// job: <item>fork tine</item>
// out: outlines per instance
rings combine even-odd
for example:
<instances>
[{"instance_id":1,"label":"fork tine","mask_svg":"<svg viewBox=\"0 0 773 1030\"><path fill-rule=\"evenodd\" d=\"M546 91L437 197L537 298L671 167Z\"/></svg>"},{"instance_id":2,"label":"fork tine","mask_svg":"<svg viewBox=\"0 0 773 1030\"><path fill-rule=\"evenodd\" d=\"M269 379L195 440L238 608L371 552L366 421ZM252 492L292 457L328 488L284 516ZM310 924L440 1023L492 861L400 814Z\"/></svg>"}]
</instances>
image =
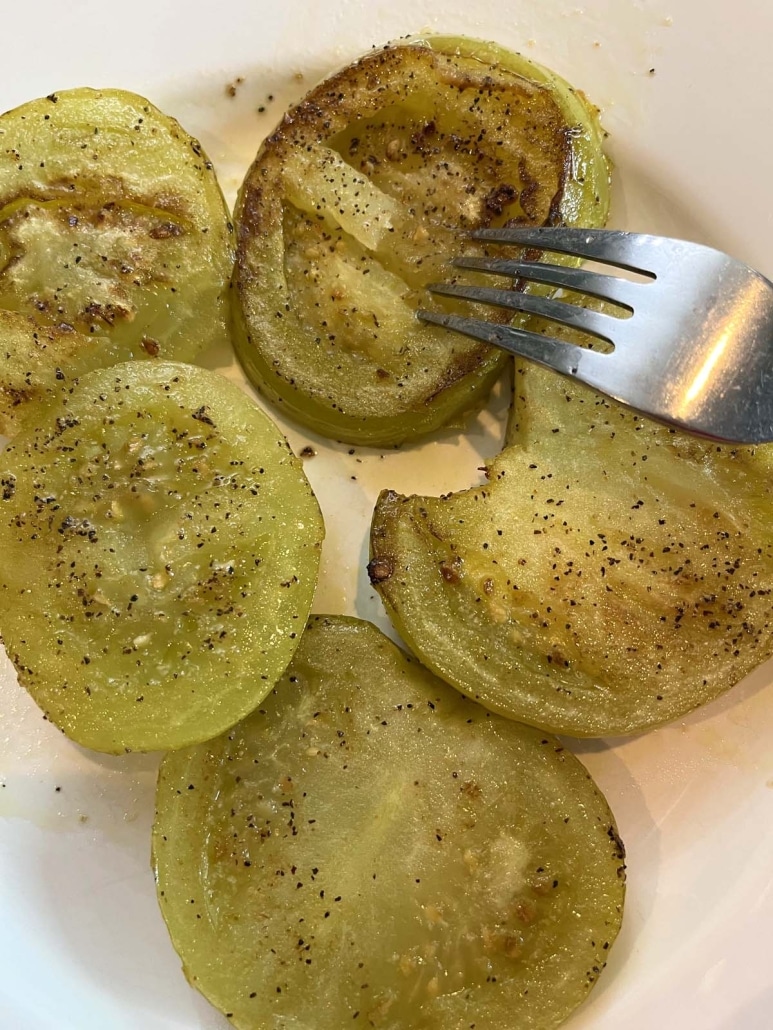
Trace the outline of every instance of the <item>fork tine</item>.
<instances>
[{"instance_id":1,"label":"fork tine","mask_svg":"<svg viewBox=\"0 0 773 1030\"><path fill-rule=\"evenodd\" d=\"M658 269L652 268L661 242L658 237L617 231L563 227L525 227L521 228L479 229L470 234L473 239L491 242L531 247L598 261L653 277Z\"/></svg>"},{"instance_id":2,"label":"fork tine","mask_svg":"<svg viewBox=\"0 0 773 1030\"><path fill-rule=\"evenodd\" d=\"M433 293L481 303L490 304L539 316L579 330L612 343L622 335L621 331L627 320L592 311L565 302L516 291L438 283L426 287Z\"/></svg>"},{"instance_id":3,"label":"fork tine","mask_svg":"<svg viewBox=\"0 0 773 1030\"><path fill-rule=\"evenodd\" d=\"M637 302L642 299L640 291L648 285L583 269L538 262L518 261L477 257L462 257L452 261L455 267L481 271L561 287L611 301L633 311Z\"/></svg>"},{"instance_id":4,"label":"fork tine","mask_svg":"<svg viewBox=\"0 0 773 1030\"><path fill-rule=\"evenodd\" d=\"M449 329L504 349L518 356L533 360L567 376L576 376L581 363L590 372L590 366L598 366L598 362L609 361L609 356L570 343L529 331L510 326L420 309L416 314L420 320Z\"/></svg>"}]
</instances>

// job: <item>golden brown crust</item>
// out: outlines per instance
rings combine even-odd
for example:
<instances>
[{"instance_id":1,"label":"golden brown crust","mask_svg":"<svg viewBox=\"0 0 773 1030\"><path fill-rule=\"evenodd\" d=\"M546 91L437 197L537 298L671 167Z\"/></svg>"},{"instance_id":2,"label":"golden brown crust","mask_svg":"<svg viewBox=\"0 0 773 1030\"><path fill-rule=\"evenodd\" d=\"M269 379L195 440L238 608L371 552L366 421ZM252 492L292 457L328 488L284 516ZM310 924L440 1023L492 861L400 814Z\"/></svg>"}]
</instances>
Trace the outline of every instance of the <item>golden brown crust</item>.
<instances>
[{"instance_id":1,"label":"golden brown crust","mask_svg":"<svg viewBox=\"0 0 773 1030\"><path fill-rule=\"evenodd\" d=\"M471 284L486 284L480 273L449 269L453 256L487 253L486 246L468 238L467 230L516 224L550 224L561 220L568 186L575 190L566 210L580 212L574 175L578 130L589 152L605 167L592 137L585 109L567 103L556 81L523 59L481 47L480 58L453 44L403 43L370 53L320 84L286 115L264 143L245 179L237 206L237 258L234 279L240 311L237 351L251 380L287 412L318 431L357 443L394 443L438 427L480 403L507 359L489 346L418 322L416 310L435 307L505 323L514 317L504 309L472 309L466 304L430 296L427 285L450 277ZM605 216L587 205L588 224Z\"/></svg>"}]
</instances>

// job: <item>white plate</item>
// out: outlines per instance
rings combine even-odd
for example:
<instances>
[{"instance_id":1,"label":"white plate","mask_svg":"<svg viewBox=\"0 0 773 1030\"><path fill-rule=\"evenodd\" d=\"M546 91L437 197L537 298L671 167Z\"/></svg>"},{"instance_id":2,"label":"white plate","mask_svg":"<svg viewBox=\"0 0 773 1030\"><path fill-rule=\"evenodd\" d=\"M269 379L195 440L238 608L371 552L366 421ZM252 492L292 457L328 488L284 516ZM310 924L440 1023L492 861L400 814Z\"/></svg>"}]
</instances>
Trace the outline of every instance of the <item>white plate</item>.
<instances>
[{"instance_id":1,"label":"white plate","mask_svg":"<svg viewBox=\"0 0 773 1030\"><path fill-rule=\"evenodd\" d=\"M444 0L443 5L417 0L135 0L131 2L38 0L34 4L9 4L3 14L3 68L0 109L73 85L118 86L144 93L199 137L214 160L230 200L260 140L285 106L325 73L379 42L425 28L496 39L554 67L601 105L616 166L615 225L711 241L772 275L773 141L769 130L773 75L773 9L753 0L564 0ZM571 1029L768 1030L773 1024L773 670L769 663L723 699L684 721L638 740L584 745L579 749L615 809L631 861L626 925L605 975L587 1005L570 1022ZM156 906L148 858L156 757L105 758L69 745L40 715L4 663L0 673L0 1026L5 1030L211 1030L229 1025L186 985ZM367 528L373 502L380 487L437 494L473 483L478 465L498 447L507 400L501 396L465 437L447 433L418 449L384 455L322 444L306 468L323 506L329 529L317 609L356 614L386 624L364 574ZM307 438L288 429L296 450ZM236 98L225 91L240 76Z\"/></svg>"}]
</instances>

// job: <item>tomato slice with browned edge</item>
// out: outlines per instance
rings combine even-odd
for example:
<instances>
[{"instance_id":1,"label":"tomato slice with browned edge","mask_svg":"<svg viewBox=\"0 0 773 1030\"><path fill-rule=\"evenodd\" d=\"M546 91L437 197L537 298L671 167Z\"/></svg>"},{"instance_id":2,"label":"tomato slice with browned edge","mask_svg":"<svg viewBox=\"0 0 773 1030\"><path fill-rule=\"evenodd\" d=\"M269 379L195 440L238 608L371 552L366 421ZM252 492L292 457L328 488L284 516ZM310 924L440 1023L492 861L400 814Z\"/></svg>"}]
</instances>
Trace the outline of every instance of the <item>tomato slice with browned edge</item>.
<instances>
[{"instance_id":1,"label":"tomato slice with browned edge","mask_svg":"<svg viewBox=\"0 0 773 1030\"><path fill-rule=\"evenodd\" d=\"M0 116L0 308L26 315L51 333L58 334L61 354L49 343L45 364L67 372L71 359L78 358L78 372L135 358L192 361L205 346L229 342L228 286L233 262L232 225L213 167L198 141L143 97L123 90L76 88L34 100ZM0 420L7 414L10 400L18 419L20 392L5 393L3 358L0 350ZM77 333L99 337L99 347L77 344ZM27 370L35 381L37 370L34 362Z\"/></svg>"},{"instance_id":2,"label":"tomato slice with browned edge","mask_svg":"<svg viewBox=\"0 0 773 1030\"><path fill-rule=\"evenodd\" d=\"M246 373L261 391L291 417L325 435L356 443L382 446L414 439L479 407L508 358L497 349L417 321L416 309L433 305L426 284L453 276L463 282L481 282L481 274L451 269L451 258L485 252L465 230L508 224L602 226L607 216L609 179L596 112L579 93L553 73L498 46L464 38L439 36L391 45L372 52L320 84L286 116L263 145L242 186L237 206L236 349ZM509 317L488 308L488 318Z\"/></svg>"},{"instance_id":3,"label":"tomato slice with browned edge","mask_svg":"<svg viewBox=\"0 0 773 1030\"><path fill-rule=\"evenodd\" d=\"M773 653L773 447L721 446L654 423L546 369L518 362L509 446L488 466L486 483L447 497L403 497L386 490L378 500L372 524L370 574L397 629L412 650L442 678L495 711L552 731L581 736L603 736L639 732L674 719L726 691Z\"/></svg>"}]
</instances>

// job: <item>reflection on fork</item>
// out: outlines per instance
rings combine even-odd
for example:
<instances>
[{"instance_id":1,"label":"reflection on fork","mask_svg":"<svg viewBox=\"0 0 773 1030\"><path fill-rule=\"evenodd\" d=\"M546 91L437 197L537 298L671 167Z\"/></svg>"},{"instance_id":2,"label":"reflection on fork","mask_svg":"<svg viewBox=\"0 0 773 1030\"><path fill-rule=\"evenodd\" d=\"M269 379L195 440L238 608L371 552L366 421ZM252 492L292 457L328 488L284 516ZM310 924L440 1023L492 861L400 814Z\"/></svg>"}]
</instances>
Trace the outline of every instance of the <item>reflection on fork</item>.
<instances>
[{"instance_id":1,"label":"reflection on fork","mask_svg":"<svg viewBox=\"0 0 773 1030\"><path fill-rule=\"evenodd\" d=\"M622 268L648 278L641 282L585 269L522 259L463 257L453 262L455 266L571 290L610 301L630 313L630 317L617 317L560 300L514 290L436 283L428 288L436 294L513 309L568 326L614 345L607 354L524 329L436 311L419 310L419 319L474 337L573 377L644 414L695 433L722 441L751 444L773 442L773 283L747 265L709 247L676 239L608 230L539 227L478 230L471 235L476 240L571 255Z\"/></svg>"}]
</instances>

